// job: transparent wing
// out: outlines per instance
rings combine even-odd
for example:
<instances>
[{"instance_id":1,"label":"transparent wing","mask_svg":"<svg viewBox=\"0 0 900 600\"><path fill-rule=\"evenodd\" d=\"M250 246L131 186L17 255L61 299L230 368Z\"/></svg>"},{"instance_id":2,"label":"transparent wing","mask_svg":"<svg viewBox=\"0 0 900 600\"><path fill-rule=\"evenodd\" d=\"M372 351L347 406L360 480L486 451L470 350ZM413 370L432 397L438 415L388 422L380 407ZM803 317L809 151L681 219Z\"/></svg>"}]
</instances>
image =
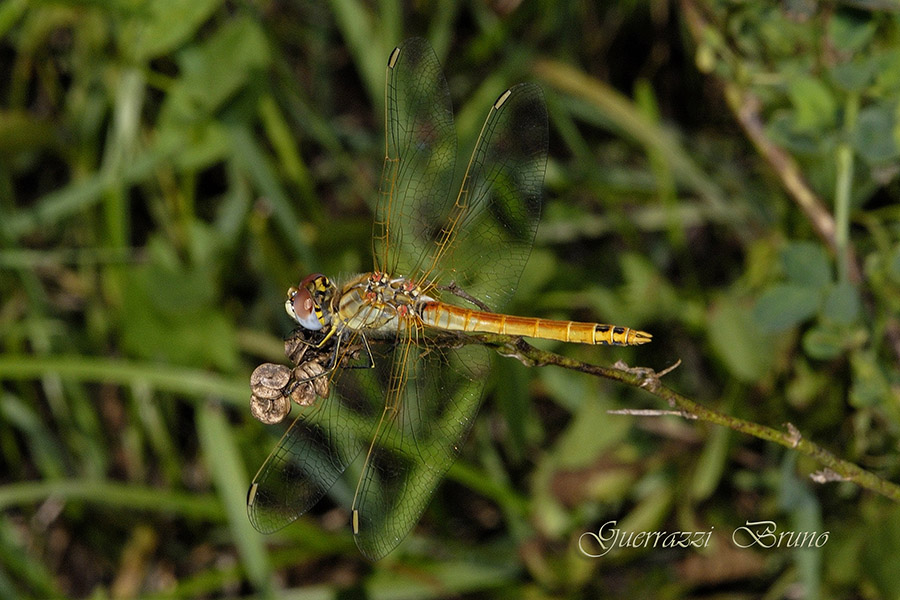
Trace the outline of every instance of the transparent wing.
<instances>
[{"instance_id":1,"label":"transparent wing","mask_svg":"<svg viewBox=\"0 0 900 600\"><path fill-rule=\"evenodd\" d=\"M497 311L512 297L529 255L539 220L548 140L547 115L540 87L534 84L519 84L501 95L491 107L466 169L457 198L451 196L456 141L449 92L438 61L427 41L418 38L409 40L391 54L386 75L386 153L373 235L376 270L407 277L425 285L455 283Z\"/></svg>"},{"instance_id":2,"label":"transparent wing","mask_svg":"<svg viewBox=\"0 0 900 600\"><path fill-rule=\"evenodd\" d=\"M263 534L279 530L299 517L317 503L343 473L349 463L366 447L371 436L371 415L377 406L380 411L382 392L370 382L345 375L354 370L342 369L334 373L328 398L320 398L313 406L299 407L300 413L255 476L248 493L248 515L254 527Z\"/></svg>"},{"instance_id":3,"label":"transparent wing","mask_svg":"<svg viewBox=\"0 0 900 600\"><path fill-rule=\"evenodd\" d=\"M438 60L427 41L412 38L391 54L386 77L386 149L380 194L377 203L373 236L374 269L392 273L413 272L416 258L425 256L432 237L429 232L449 204L456 150L456 137L448 89ZM329 397L310 407L304 407L254 478L248 497L248 511L252 524L261 532L272 532L290 523L312 507L332 486L362 449L368 448L390 387L390 370L394 362L392 344L374 344L376 368L371 371L347 370L334 378ZM378 348L387 355L378 355Z\"/></svg>"},{"instance_id":4,"label":"transparent wing","mask_svg":"<svg viewBox=\"0 0 900 600\"><path fill-rule=\"evenodd\" d=\"M386 154L373 237L375 268L393 275L404 275L429 287L452 282L497 310L512 296L529 254L540 213L541 187L546 160L547 117L539 87L520 84L507 92L491 107L455 200L450 196L456 141L447 86L433 51L425 40L410 40L391 55L387 73L386 116ZM255 478L248 507L254 526L261 531L274 531L295 519L319 500L362 449L365 459L353 505L354 530L360 550L374 560L392 550L412 529L456 455L477 411L491 353L478 345L459 346L452 338L430 338L414 327L391 342L372 343L375 369L346 370L334 380L330 397L314 407L307 407L290 428Z\"/></svg>"},{"instance_id":5,"label":"transparent wing","mask_svg":"<svg viewBox=\"0 0 900 600\"><path fill-rule=\"evenodd\" d=\"M454 283L495 310L502 308L514 293L532 247L541 212L543 179L546 163L548 139L547 114L540 86L524 82L504 92L492 106L467 167L457 199L450 209L441 234L435 241L425 271L411 275L419 281L432 281L436 283Z\"/></svg>"},{"instance_id":6,"label":"transparent wing","mask_svg":"<svg viewBox=\"0 0 900 600\"><path fill-rule=\"evenodd\" d=\"M391 53L386 74L385 125L386 129L385 158L373 232L373 251L375 270L395 274L413 273L417 268L416 260L426 255L437 223L449 201L457 148L449 91L437 57L428 42L419 38L412 38Z\"/></svg>"},{"instance_id":7,"label":"transparent wing","mask_svg":"<svg viewBox=\"0 0 900 600\"><path fill-rule=\"evenodd\" d=\"M419 197L403 195L405 206L394 205L400 220L388 222L389 239L403 239L405 246L386 248L393 264L412 265L415 270L395 274L412 276L418 282L455 282L470 294L494 307L502 306L514 292L530 251L540 214L541 190L547 150L547 117L540 88L526 84L513 87L492 106L469 163L459 196L450 206L423 206ZM376 421L374 439L367 454L354 502L354 531L359 549L374 560L391 551L406 536L418 520L444 474L452 464L476 414L490 363L490 352L479 345L460 346L451 338L433 338L413 327L399 339L380 377L386 390L383 414ZM421 253L415 262L401 258L411 246ZM415 210L421 218L403 219L406 210ZM400 223L400 231L394 233L394 224ZM441 226L430 225L435 217Z\"/></svg>"},{"instance_id":8,"label":"transparent wing","mask_svg":"<svg viewBox=\"0 0 900 600\"><path fill-rule=\"evenodd\" d=\"M390 378L396 383L389 391L383 415L376 426L377 432L375 443L370 447L354 503L354 530L357 546L369 559L376 560L394 549L408 534L420 517L445 473L456 460L461 442L467 434L480 404L484 380L487 376L491 352L475 344L452 349L452 344L433 339L426 349L410 342L395 345Z\"/></svg>"}]
</instances>

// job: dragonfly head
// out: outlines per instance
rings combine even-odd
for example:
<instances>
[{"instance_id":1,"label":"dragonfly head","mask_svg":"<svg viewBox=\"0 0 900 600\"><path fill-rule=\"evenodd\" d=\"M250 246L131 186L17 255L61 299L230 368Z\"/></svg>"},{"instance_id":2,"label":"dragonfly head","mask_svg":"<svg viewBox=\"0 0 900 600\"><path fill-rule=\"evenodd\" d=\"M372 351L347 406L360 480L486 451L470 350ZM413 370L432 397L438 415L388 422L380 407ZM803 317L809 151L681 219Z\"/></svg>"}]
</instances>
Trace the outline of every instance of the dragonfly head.
<instances>
[{"instance_id":1,"label":"dragonfly head","mask_svg":"<svg viewBox=\"0 0 900 600\"><path fill-rule=\"evenodd\" d=\"M286 311L290 317L304 328L311 331L318 331L330 323L331 319L330 301L336 287L326 276L319 274L310 274L298 286L289 288L285 305Z\"/></svg>"}]
</instances>

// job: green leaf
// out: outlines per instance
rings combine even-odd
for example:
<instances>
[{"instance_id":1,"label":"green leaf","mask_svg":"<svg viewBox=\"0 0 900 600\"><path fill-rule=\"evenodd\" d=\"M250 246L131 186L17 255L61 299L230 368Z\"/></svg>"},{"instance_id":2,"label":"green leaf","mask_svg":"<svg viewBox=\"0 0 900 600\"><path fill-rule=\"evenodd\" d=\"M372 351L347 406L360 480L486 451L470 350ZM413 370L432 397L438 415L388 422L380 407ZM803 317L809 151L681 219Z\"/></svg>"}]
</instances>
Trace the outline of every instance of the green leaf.
<instances>
[{"instance_id":1,"label":"green leaf","mask_svg":"<svg viewBox=\"0 0 900 600\"><path fill-rule=\"evenodd\" d=\"M900 243L891 250L888 260L888 275L893 282L900 284Z\"/></svg>"},{"instance_id":2,"label":"green leaf","mask_svg":"<svg viewBox=\"0 0 900 600\"><path fill-rule=\"evenodd\" d=\"M829 71L830 77L835 84L845 91L850 92L857 92L866 89L874 80L878 71L879 66L878 62L869 57L854 57L853 60L835 65Z\"/></svg>"},{"instance_id":3,"label":"green leaf","mask_svg":"<svg viewBox=\"0 0 900 600\"><path fill-rule=\"evenodd\" d=\"M888 96L897 92L900 88L900 49L889 49L873 56L873 60L877 60L876 86L878 87L882 97Z\"/></svg>"},{"instance_id":4,"label":"green leaf","mask_svg":"<svg viewBox=\"0 0 900 600\"><path fill-rule=\"evenodd\" d=\"M780 483L779 508L787 512L790 518L790 529L800 535L807 535L819 540L826 541L830 535L824 533L826 529L822 519L822 510L816 496L810 489L810 481L797 477L797 453L787 453L782 462ZM801 587L810 598L821 598L822 565L823 561L823 548L801 546L794 548L793 559Z\"/></svg>"},{"instance_id":5,"label":"green leaf","mask_svg":"<svg viewBox=\"0 0 900 600\"><path fill-rule=\"evenodd\" d=\"M495 403L502 416L507 428L507 434L504 440L506 453L521 459L530 447L529 442L539 441L528 438L541 429L536 421L535 414L530 405L529 376L515 360L495 360L491 376L495 384L491 386Z\"/></svg>"},{"instance_id":6,"label":"green leaf","mask_svg":"<svg viewBox=\"0 0 900 600\"><path fill-rule=\"evenodd\" d=\"M663 481L651 481L645 495L620 521L618 527L623 531L654 531L659 527L666 517L670 510L675 496L674 487Z\"/></svg>"},{"instance_id":7,"label":"green leaf","mask_svg":"<svg viewBox=\"0 0 900 600\"><path fill-rule=\"evenodd\" d=\"M867 351L854 353L851 358L851 365L853 373L853 382L850 395L850 403L857 408L876 406L885 403L893 397L891 387L879 364L879 360L875 354Z\"/></svg>"},{"instance_id":8,"label":"green leaf","mask_svg":"<svg viewBox=\"0 0 900 600\"><path fill-rule=\"evenodd\" d=\"M137 9L135 18L121 28L120 45L128 55L138 62L143 62L173 51L181 46L186 41L194 37L200 27L221 4L224 0L152 0L143 2L141 7Z\"/></svg>"},{"instance_id":9,"label":"green leaf","mask_svg":"<svg viewBox=\"0 0 900 600\"><path fill-rule=\"evenodd\" d=\"M861 11L853 11L846 10L835 13L828 23L827 30L829 41L837 49L842 52L849 53L857 51L870 42L876 30L876 24L867 14Z\"/></svg>"},{"instance_id":10,"label":"green leaf","mask_svg":"<svg viewBox=\"0 0 900 600\"><path fill-rule=\"evenodd\" d=\"M837 103L830 89L818 79L807 76L793 79L788 85L788 93L795 110L793 125L800 131L817 131L835 126L837 112Z\"/></svg>"},{"instance_id":11,"label":"green leaf","mask_svg":"<svg viewBox=\"0 0 900 600\"><path fill-rule=\"evenodd\" d=\"M231 140L225 127L218 121L207 120L196 124L189 130L170 121L161 124L159 131L160 142L167 142L171 139L173 143L183 146L183 150L174 157L173 161L177 168L184 170L202 170L226 158L234 149L231 145Z\"/></svg>"},{"instance_id":12,"label":"green leaf","mask_svg":"<svg viewBox=\"0 0 900 600\"><path fill-rule=\"evenodd\" d=\"M781 263L787 277L791 282L804 286L825 288L832 280L832 273L829 258L825 250L821 245L810 242L792 242L781 253Z\"/></svg>"},{"instance_id":13,"label":"green leaf","mask_svg":"<svg viewBox=\"0 0 900 600\"><path fill-rule=\"evenodd\" d=\"M218 111L242 89L250 84L253 74L264 70L269 65L270 53L268 43L258 24L249 19L240 19L227 23L201 44L186 49L179 56L181 74L167 96L160 117L160 127L165 133L168 128L182 133L186 124L205 125L205 120ZM219 132L192 132L194 138ZM205 140L191 140L195 146ZM213 142L222 141L214 138Z\"/></svg>"},{"instance_id":14,"label":"green leaf","mask_svg":"<svg viewBox=\"0 0 900 600\"><path fill-rule=\"evenodd\" d=\"M765 335L747 308L737 304L731 298L724 298L716 304L710 312L708 326L710 342L715 353L726 365L730 372L740 379L746 381L755 381L765 374L771 367L775 355L772 351L772 339Z\"/></svg>"},{"instance_id":15,"label":"green leaf","mask_svg":"<svg viewBox=\"0 0 900 600\"><path fill-rule=\"evenodd\" d=\"M588 401L583 403L571 422L555 446L554 453L557 458L557 467L564 469L572 469L581 468L595 463L602 451L623 439L630 427L627 419L611 416L606 412L609 407L603 402Z\"/></svg>"},{"instance_id":16,"label":"green leaf","mask_svg":"<svg viewBox=\"0 0 900 600\"><path fill-rule=\"evenodd\" d=\"M528 264L521 277L517 289L516 298L534 298L548 283L558 271L558 262L555 256L550 252L541 248L535 248L529 257Z\"/></svg>"},{"instance_id":17,"label":"green leaf","mask_svg":"<svg viewBox=\"0 0 900 600\"><path fill-rule=\"evenodd\" d=\"M125 315L122 325L122 343L128 354L153 360L163 360L182 365L205 366L211 365L222 370L232 370L237 363L237 350L236 333L231 321L217 310L207 307L175 313L162 312L150 301L148 291L151 286L150 281L157 281L146 276L142 270L131 277L124 297Z\"/></svg>"},{"instance_id":18,"label":"green leaf","mask_svg":"<svg viewBox=\"0 0 900 600\"><path fill-rule=\"evenodd\" d=\"M897 592L900 588L900 571L896 567L896 558L900 553L900 507L893 505L885 508L879 516L871 515L866 537L867 541L862 545L859 558L861 563L861 571L877 591L877 595L883 598L897 598Z\"/></svg>"},{"instance_id":19,"label":"green leaf","mask_svg":"<svg viewBox=\"0 0 900 600\"><path fill-rule=\"evenodd\" d=\"M838 357L845 351L847 339L843 332L835 328L826 326L816 326L804 334L802 342L804 350L810 357L821 360L829 360Z\"/></svg>"},{"instance_id":20,"label":"green leaf","mask_svg":"<svg viewBox=\"0 0 900 600\"><path fill-rule=\"evenodd\" d=\"M859 317L861 304L858 289L848 282L840 282L831 287L826 296L823 309L823 317L838 324L849 324L855 321Z\"/></svg>"},{"instance_id":21,"label":"green leaf","mask_svg":"<svg viewBox=\"0 0 900 600\"><path fill-rule=\"evenodd\" d=\"M711 496L720 482L728 456L729 441L731 437L731 430L724 427L716 427L711 430L695 467L691 484L691 499L700 501L705 500Z\"/></svg>"},{"instance_id":22,"label":"green leaf","mask_svg":"<svg viewBox=\"0 0 900 600\"><path fill-rule=\"evenodd\" d=\"M806 286L791 284L776 284L763 293L757 301L753 311L753 317L762 331L768 333L776 333L795 326L812 317L818 310L821 299L821 293L819 289Z\"/></svg>"},{"instance_id":23,"label":"green leaf","mask_svg":"<svg viewBox=\"0 0 900 600\"><path fill-rule=\"evenodd\" d=\"M270 58L268 44L257 23L248 18L229 22L218 30L201 46L191 48L183 53L180 61L183 72L182 82L189 86L192 98L202 106L210 110L216 109L240 87L244 85L251 71L262 69L268 64Z\"/></svg>"},{"instance_id":24,"label":"green leaf","mask_svg":"<svg viewBox=\"0 0 900 600\"><path fill-rule=\"evenodd\" d=\"M897 143L894 136L896 123L894 103L888 104L881 104L864 108L859 113L852 135L852 143L854 148L862 158L871 164L879 164L895 160L900 154Z\"/></svg>"},{"instance_id":25,"label":"green leaf","mask_svg":"<svg viewBox=\"0 0 900 600\"><path fill-rule=\"evenodd\" d=\"M130 354L154 360L165 359L176 363L200 366L212 365L223 370L230 370L235 366L237 359L236 335L231 320L222 313L218 300L220 286L214 264L216 243L205 226L195 226L191 231L190 263L184 265L172 247L159 237L152 238L148 244L149 262L128 271L123 300L124 310L122 343Z\"/></svg>"},{"instance_id":26,"label":"green leaf","mask_svg":"<svg viewBox=\"0 0 900 600\"><path fill-rule=\"evenodd\" d=\"M807 156L823 156L832 151L836 144L835 134L831 132L816 131L807 133L796 129L794 125L794 114L786 110L781 110L774 113L766 128L766 132L773 142L785 147L785 149L797 154Z\"/></svg>"}]
</instances>

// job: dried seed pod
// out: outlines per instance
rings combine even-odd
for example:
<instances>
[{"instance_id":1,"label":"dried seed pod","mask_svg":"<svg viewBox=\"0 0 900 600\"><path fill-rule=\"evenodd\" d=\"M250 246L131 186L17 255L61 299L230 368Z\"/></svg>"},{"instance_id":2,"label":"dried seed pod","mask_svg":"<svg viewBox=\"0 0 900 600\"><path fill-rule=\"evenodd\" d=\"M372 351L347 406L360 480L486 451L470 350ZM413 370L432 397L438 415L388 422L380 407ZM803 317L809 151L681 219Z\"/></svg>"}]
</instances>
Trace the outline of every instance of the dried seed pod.
<instances>
[{"instance_id":1,"label":"dried seed pod","mask_svg":"<svg viewBox=\"0 0 900 600\"><path fill-rule=\"evenodd\" d=\"M256 395L252 395L250 403L251 414L258 420L268 425L275 424L281 421L289 414L291 406L287 398L283 395L279 395L274 398L262 398Z\"/></svg>"},{"instance_id":2,"label":"dried seed pod","mask_svg":"<svg viewBox=\"0 0 900 600\"><path fill-rule=\"evenodd\" d=\"M291 374L291 370L285 366L272 363L265 363L258 366L251 375L250 380L251 393L263 398L273 398L279 395L283 395L286 387L290 380Z\"/></svg>"},{"instance_id":3,"label":"dried seed pod","mask_svg":"<svg viewBox=\"0 0 900 600\"><path fill-rule=\"evenodd\" d=\"M301 332L297 332L284 340L285 356L295 365L300 363L308 350L312 347Z\"/></svg>"},{"instance_id":4,"label":"dried seed pod","mask_svg":"<svg viewBox=\"0 0 900 600\"><path fill-rule=\"evenodd\" d=\"M291 375L291 370L285 366L272 363L265 363L258 366L253 372L250 379L251 394L250 409L253 416L262 422L268 424L278 423L285 418L290 411L290 404L285 396Z\"/></svg>"},{"instance_id":5,"label":"dried seed pod","mask_svg":"<svg viewBox=\"0 0 900 600\"><path fill-rule=\"evenodd\" d=\"M321 356L323 352L328 352L319 346L325 338L327 334L322 332L311 332L298 328L284 341L285 355L295 366L304 361L304 357L308 360L312 357L316 359ZM332 347L329 342L326 347Z\"/></svg>"},{"instance_id":6,"label":"dried seed pod","mask_svg":"<svg viewBox=\"0 0 900 600\"><path fill-rule=\"evenodd\" d=\"M321 363L319 359L310 360L296 367L293 371L295 386L290 393L291 400L301 406L310 406L319 398L327 397L330 390L329 378L325 375L325 368Z\"/></svg>"}]
</instances>

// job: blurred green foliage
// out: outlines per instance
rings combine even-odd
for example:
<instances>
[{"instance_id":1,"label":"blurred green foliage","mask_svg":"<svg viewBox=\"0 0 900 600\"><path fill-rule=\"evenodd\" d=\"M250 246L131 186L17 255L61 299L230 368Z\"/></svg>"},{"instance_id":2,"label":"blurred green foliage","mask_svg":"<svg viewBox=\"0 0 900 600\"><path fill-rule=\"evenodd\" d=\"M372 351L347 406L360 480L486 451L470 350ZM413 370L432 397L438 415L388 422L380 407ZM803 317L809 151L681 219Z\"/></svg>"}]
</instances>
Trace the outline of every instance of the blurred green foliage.
<instances>
[{"instance_id":1,"label":"blurred green foliage","mask_svg":"<svg viewBox=\"0 0 900 600\"><path fill-rule=\"evenodd\" d=\"M306 272L344 274L369 269L372 212L383 154L383 66L391 48L413 34L429 38L443 62L456 108L461 151L469 150L490 102L511 84L532 79L544 87L552 125L543 224L511 313L620 323L653 332L654 343L636 350L549 346L587 361L664 367L683 360L664 383L725 412L777 428L787 421L835 454L897 481L900 431L900 186L900 18L895 4L873 0L753 2L718 0L638 3L532 2L299 2L198 0L7 1L0 3L0 537L0 597L214 597L250 595L421 597L845 597L896 598L900 508L846 483L812 484L813 461L754 439L671 417L609 416L609 408L661 408L649 395L577 374L497 359L485 406L459 460L410 539L384 561L366 565L352 544L346 509L353 487L338 485L318 509L271 538L255 534L244 513L246 482L276 442L279 433L250 419L248 375L260 361L284 362L280 339L290 328L282 309L284 290ZM629 531L715 531L707 550L630 549L591 560L578 551L579 536L613 520ZM747 520L770 519L783 530L831 532L823 549L735 549L729 533ZM780 168L741 127L733 97L751 98L763 138L792 162L832 233L824 235Z\"/></svg>"}]
</instances>

